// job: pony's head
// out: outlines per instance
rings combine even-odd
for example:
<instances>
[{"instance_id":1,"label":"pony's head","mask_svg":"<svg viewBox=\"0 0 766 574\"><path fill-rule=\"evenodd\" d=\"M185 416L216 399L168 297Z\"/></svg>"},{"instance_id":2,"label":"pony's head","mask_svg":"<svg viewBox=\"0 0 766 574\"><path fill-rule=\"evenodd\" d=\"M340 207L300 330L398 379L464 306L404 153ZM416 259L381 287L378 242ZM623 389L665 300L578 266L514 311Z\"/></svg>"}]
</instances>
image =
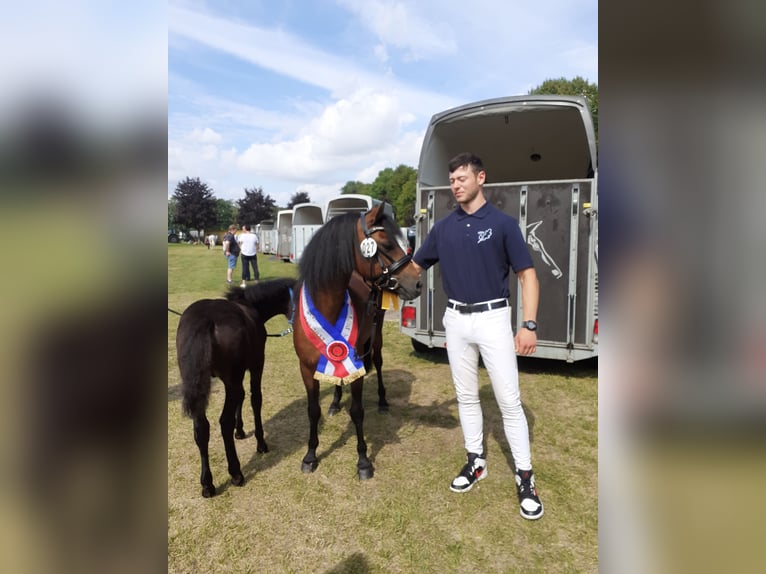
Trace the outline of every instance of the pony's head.
<instances>
[{"instance_id":1,"label":"pony's head","mask_svg":"<svg viewBox=\"0 0 766 574\"><path fill-rule=\"evenodd\" d=\"M358 246L355 254L356 270L365 280L379 288L391 291L407 301L420 295L421 288L420 273L411 262L412 257L403 250L397 239L401 232L398 226L385 212L385 201L360 215L357 224L357 232Z\"/></svg>"}]
</instances>

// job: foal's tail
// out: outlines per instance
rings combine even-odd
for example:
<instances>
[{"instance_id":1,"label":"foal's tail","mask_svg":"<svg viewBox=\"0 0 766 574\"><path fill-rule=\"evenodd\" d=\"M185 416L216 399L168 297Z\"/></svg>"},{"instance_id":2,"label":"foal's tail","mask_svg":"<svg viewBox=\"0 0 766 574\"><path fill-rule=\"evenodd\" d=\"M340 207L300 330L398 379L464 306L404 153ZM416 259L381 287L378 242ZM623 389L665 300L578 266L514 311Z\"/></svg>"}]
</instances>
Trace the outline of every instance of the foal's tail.
<instances>
[{"instance_id":1,"label":"foal's tail","mask_svg":"<svg viewBox=\"0 0 766 574\"><path fill-rule=\"evenodd\" d=\"M212 333L214 326L209 320L199 319L190 325L179 324L177 347L178 364L182 380L182 409L185 414L192 417L205 413L207 406L211 388L212 342Z\"/></svg>"}]
</instances>

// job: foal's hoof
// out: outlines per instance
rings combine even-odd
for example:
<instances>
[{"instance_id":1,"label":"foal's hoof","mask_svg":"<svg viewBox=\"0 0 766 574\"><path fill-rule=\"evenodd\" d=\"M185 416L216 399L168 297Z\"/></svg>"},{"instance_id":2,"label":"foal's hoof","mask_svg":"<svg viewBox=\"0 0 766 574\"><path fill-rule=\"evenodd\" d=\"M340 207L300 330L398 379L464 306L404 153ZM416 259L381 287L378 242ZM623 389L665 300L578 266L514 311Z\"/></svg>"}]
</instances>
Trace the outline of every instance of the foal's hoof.
<instances>
[{"instance_id":1,"label":"foal's hoof","mask_svg":"<svg viewBox=\"0 0 766 574\"><path fill-rule=\"evenodd\" d=\"M301 469L304 474L312 473L316 470L318 465L318 461L314 461L310 462L302 461Z\"/></svg>"},{"instance_id":2,"label":"foal's hoof","mask_svg":"<svg viewBox=\"0 0 766 574\"><path fill-rule=\"evenodd\" d=\"M241 474L239 474L231 477L231 483L235 486L242 486L244 483L244 476Z\"/></svg>"},{"instance_id":3,"label":"foal's hoof","mask_svg":"<svg viewBox=\"0 0 766 574\"><path fill-rule=\"evenodd\" d=\"M378 412L379 414L388 413L389 411L389 406L388 404L378 405Z\"/></svg>"},{"instance_id":4,"label":"foal's hoof","mask_svg":"<svg viewBox=\"0 0 766 574\"><path fill-rule=\"evenodd\" d=\"M374 470L372 466L364 468L358 468L358 476L359 480L367 480L372 478L374 474Z\"/></svg>"},{"instance_id":5,"label":"foal's hoof","mask_svg":"<svg viewBox=\"0 0 766 574\"><path fill-rule=\"evenodd\" d=\"M234 435L236 439L242 439L246 438L247 435L246 434L243 430L236 430Z\"/></svg>"},{"instance_id":6,"label":"foal's hoof","mask_svg":"<svg viewBox=\"0 0 766 574\"><path fill-rule=\"evenodd\" d=\"M257 452L260 453L265 453L269 452L269 450L265 442L257 444Z\"/></svg>"},{"instance_id":7,"label":"foal's hoof","mask_svg":"<svg viewBox=\"0 0 766 574\"><path fill-rule=\"evenodd\" d=\"M338 414L340 411L340 407L337 405L331 404L329 408L328 409L328 415L331 416Z\"/></svg>"},{"instance_id":8,"label":"foal's hoof","mask_svg":"<svg viewBox=\"0 0 766 574\"><path fill-rule=\"evenodd\" d=\"M205 498L210 498L214 496L215 496L216 492L215 488L212 484L208 486L203 486L202 491L201 495Z\"/></svg>"}]
</instances>

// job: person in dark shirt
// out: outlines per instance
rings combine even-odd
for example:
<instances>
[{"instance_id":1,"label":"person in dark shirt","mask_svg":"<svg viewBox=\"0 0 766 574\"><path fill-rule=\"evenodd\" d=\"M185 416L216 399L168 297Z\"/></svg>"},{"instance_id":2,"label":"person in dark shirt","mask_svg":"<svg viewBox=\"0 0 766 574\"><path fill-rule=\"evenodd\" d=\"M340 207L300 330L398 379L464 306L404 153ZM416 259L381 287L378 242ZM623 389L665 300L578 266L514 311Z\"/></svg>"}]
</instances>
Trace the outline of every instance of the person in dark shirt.
<instances>
[{"instance_id":1,"label":"person in dark shirt","mask_svg":"<svg viewBox=\"0 0 766 574\"><path fill-rule=\"evenodd\" d=\"M501 211L486 201L483 190L486 175L481 159L472 153L461 153L448 163L450 187L459 207L435 224L413 257L413 262L423 270L440 263L443 286L448 301L443 320L449 362L458 403L458 409L468 460L449 488L455 492L466 492L487 475L487 463L484 451L483 419L479 395L478 366L480 355L486 366L502 417L504 429L516 467L515 477L521 516L532 520L540 518L544 510L536 489L532 467L528 424L521 402L516 354L531 355L537 350L536 319L539 296L539 286L535 269L517 220ZM517 276L521 289L523 326L515 336L512 331L508 281L511 268Z\"/></svg>"}]
</instances>

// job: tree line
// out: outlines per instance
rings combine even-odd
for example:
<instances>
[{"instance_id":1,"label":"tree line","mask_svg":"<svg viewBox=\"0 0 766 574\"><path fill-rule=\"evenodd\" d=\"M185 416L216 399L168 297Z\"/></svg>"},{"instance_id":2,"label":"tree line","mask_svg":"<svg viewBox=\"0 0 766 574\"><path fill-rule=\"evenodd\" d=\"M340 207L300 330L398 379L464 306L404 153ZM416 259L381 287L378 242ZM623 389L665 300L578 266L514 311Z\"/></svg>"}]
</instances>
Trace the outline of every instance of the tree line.
<instances>
[{"instance_id":1,"label":"tree line","mask_svg":"<svg viewBox=\"0 0 766 574\"><path fill-rule=\"evenodd\" d=\"M303 191L294 193L285 207L276 206L276 201L260 187L244 188L244 197L234 200L216 198L212 189L198 177L188 177L178 183L172 196L168 201L168 228L182 231L212 229L225 229L232 223L255 225L265 220L275 220L278 210L291 209L295 204L311 202L309 194ZM349 181L340 188L339 194L363 194L392 203L399 226L406 227L413 224L416 193L417 169L402 164L394 168L384 168L372 183ZM598 138L598 87L579 76L571 80L563 78L545 80L541 85L529 91L529 95L538 94L577 95L585 97L589 105Z\"/></svg>"}]
</instances>

